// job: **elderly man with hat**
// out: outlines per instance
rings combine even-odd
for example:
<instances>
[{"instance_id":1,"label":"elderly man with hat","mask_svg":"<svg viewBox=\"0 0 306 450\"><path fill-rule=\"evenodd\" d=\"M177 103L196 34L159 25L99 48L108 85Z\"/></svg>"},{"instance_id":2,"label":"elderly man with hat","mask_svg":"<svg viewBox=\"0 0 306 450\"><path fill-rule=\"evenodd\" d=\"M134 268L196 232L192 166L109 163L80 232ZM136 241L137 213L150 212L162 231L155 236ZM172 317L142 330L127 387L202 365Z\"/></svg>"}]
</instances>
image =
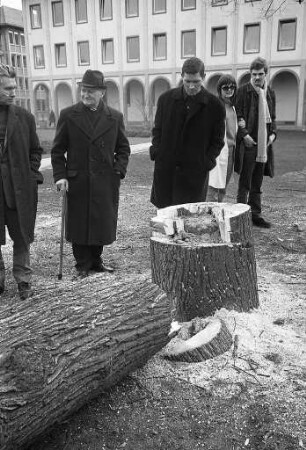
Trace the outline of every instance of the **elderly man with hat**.
<instances>
[{"instance_id":1,"label":"elderly man with hat","mask_svg":"<svg viewBox=\"0 0 306 450\"><path fill-rule=\"evenodd\" d=\"M23 108L14 105L17 85L15 70L11 67L0 64L0 294L5 291L5 267L2 255L1 248L6 242L5 226L13 242L13 276L17 283L20 299L24 300L32 295L31 282L32 270L30 266L30 245L34 239L34 230L36 217L38 184L43 182L43 177L39 170L42 152L37 134L34 116Z\"/></svg>"},{"instance_id":2,"label":"elderly man with hat","mask_svg":"<svg viewBox=\"0 0 306 450\"><path fill-rule=\"evenodd\" d=\"M51 153L54 180L59 191L67 191L67 215L66 238L72 245L72 249L76 264L77 275L82 278L88 276L90 271L99 272L113 272L113 268L106 265L102 258L103 246L108 245L115 241L116 237L120 181L125 177L130 151L129 143L126 137L122 114L103 103L103 97L106 91L103 73L97 70L87 70L80 83L81 91L81 102L61 110Z\"/></svg>"}]
</instances>

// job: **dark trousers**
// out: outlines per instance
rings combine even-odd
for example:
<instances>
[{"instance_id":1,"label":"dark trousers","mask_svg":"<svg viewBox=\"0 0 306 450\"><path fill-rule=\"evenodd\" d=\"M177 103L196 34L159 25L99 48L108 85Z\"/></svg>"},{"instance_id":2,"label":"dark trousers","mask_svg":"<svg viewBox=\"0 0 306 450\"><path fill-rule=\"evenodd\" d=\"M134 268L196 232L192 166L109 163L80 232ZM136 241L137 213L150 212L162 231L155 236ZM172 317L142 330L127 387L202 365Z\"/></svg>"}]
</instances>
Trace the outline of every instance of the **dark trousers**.
<instances>
[{"instance_id":1,"label":"dark trousers","mask_svg":"<svg viewBox=\"0 0 306 450\"><path fill-rule=\"evenodd\" d=\"M260 216L261 212L261 195L262 193L261 188L263 180L264 172L264 168L265 164L263 163L256 162L257 151L257 147L250 148L245 148L242 170L239 179L238 186L237 203L243 203L247 204L251 207L251 211L253 216Z\"/></svg>"},{"instance_id":2,"label":"dark trousers","mask_svg":"<svg viewBox=\"0 0 306 450\"><path fill-rule=\"evenodd\" d=\"M77 270L81 270L88 271L94 266L99 264L102 260L101 256L103 251L103 246L85 245L81 245L73 243L72 246L73 254L76 261L76 265L75 266Z\"/></svg>"},{"instance_id":3,"label":"dark trousers","mask_svg":"<svg viewBox=\"0 0 306 450\"><path fill-rule=\"evenodd\" d=\"M31 277L32 271L30 265L30 246L24 242L20 228L18 215L17 210L9 208L5 204L4 208L5 222L10 236L13 242L13 275L17 283L24 282L30 283ZM0 279L3 284L5 277L5 267L0 245Z\"/></svg>"}]
</instances>

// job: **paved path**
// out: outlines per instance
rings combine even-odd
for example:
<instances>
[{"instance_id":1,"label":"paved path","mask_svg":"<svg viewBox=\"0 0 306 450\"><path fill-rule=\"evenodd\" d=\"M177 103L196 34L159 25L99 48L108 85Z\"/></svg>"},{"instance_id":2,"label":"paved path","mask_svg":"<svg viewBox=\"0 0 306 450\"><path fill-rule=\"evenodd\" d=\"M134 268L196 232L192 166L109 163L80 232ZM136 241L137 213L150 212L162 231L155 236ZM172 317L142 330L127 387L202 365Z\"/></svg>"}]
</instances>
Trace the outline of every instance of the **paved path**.
<instances>
[{"instance_id":1,"label":"paved path","mask_svg":"<svg viewBox=\"0 0 306 450\"><path fill-rule=\"evenodd\" d=\"M146 142L148 143L135 144L130 146L131 148L131 154L135 154L147 151L151 144L150 142ZM51 167L51 160L50 156L46 156L48 157L43 157L41 163L40 170L44 170L52 168Z\"/></svg>"}]
</instances>

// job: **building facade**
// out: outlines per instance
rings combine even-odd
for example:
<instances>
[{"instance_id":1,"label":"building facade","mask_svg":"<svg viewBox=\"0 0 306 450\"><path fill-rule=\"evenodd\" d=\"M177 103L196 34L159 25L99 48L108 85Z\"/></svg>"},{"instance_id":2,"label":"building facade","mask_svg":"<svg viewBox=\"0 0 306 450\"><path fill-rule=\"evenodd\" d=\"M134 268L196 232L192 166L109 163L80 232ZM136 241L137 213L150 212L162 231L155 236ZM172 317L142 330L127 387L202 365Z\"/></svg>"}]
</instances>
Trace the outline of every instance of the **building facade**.
<instances>
[{"instance_id":1,"label":"building facade","mask_svg":"<svg viewBox=\"0 0 306 450\"><path fill-rule=\"evenodd\" d=\"M17 105L21 106L31 111L28 69L28 65L25 39L22 16L22 12L19 10L5 6L0 6L0 62L13 66L16 72L16 78L17 84L16 97L15 101Z\"/></svg>"},{"instance_id":2,"label":"building facade","mask_svg":"<svg viewBox=\"0 0 306 450\"><path fill-rule=\"evenodd\" d=\"M306 3L293 0L93 0L23 0L23 17L27 40L31 77L32 109L41 127L47 123L49 111L53 109L57 117L61 109L79 100L78 83L87 68L102 70L105 75L107 87L107 103L124 113L126 124L152 124L159 94L180 82L180 70L185 59L191 56L197 56L205 61L206 71L205 86L214 93L218 79L224 73L232 73L241 85L249 79L248 66L257 55L266 58L270 66L269 81L277 95L277 119L280 125L304 128L306 124Z\"/></svg>"}]
</instances>

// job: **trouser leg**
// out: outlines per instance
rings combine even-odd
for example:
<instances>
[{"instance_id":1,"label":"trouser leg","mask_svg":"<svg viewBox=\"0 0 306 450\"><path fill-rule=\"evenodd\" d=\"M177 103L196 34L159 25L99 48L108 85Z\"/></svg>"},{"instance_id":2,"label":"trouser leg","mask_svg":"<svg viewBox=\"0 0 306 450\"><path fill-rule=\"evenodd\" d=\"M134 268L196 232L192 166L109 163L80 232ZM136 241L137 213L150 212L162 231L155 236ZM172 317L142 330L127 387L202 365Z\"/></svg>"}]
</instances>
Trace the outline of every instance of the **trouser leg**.
<instances>
[{"instance_id":1,"label":"trouser leg","mask_svg":"<svg viewBox=\"0 0 306 450\"><path fill-rule=\"evenodd\" d=\"M77 270L88 271L90 270L92 263L92 257L91 246L73 243L72 246L73 254L76 262L75 266Z\"/></svg>"},{"instance_id":2,"label":"trouser leg","mask_svg":"<svg viewBox=\"0 0 306 450\"><path fill-rule=\"evenodd\" d=\"M31 279L32 271L30 265L30 246L24 245L20 245L17 243L13 243L13 275L17 283L23 282L30 283Z\"/></svg>"},{"instance_id":3,"label":"trouser leg","mask_svg":"<svg viewBox=\"0 0 306 450\"><path fill-rule=\"evenodd\" d=\"M102 263L102 260L103 246L91 246L92 262L92 266L97 266Z\"/></svg>"},{"instance_id":4,"label":"trouser leg","mask_svg":"<svg viewBox=\"0 0 306 450\"><path fill-rule=\"evenodd\" d=\"M5 216L7 228L10 236L13 242L13 275L17 283L23 282L30 283L31 279L32 271L30 265L30 246L27 244L25 242L21 232L17 211L6 207L5 212Z\"/></svg>"},{"instance_id":5,"label":"trouser leg","mask_svg":"<svg viewBox=\"0 0 306 450\"><path fill-rule=\"evenodd\" d=\"M0 285L3 286L4 286L5 280L5 267L2 253L1 249L1 245L0 248Z\"/></svg>"},{"instance_id":6,"label":"trouser leg","mask_svg":"<svg viewBox=\"0 0 306 450\"><path fill-rule=\"evenodd\" d=\"M218 189L211 186L208 186L207 194L206 198L206 202L218 202Z\"/></svg>"},{"instance_id":7,"label":"trouser leg","mask_svg":"<svg viewBox=\"0 0 306 450\"><path fill-rule=\"evenodd\" d=\"M243 164L241 173L239 179L238 184L237 203L242 203L247 204L248 202L249 193L251 189L252 178L253 172L255 165L255 161L257 150L256 146L253 148L246 148L245 150Z\"/></svg>"},{"instance_id":8,"label":"trouser leg","mask_svg":"<svg viewBox=\"0 0 306 450\"><path fill-rule=\"evenodd\" d=\"M261 216L261 195L262 193L261 188L263 180L264 172L264 164L256 162L255 165L252 176L251 188L250 190L248 204L250 205L252 214L254 216Z\"/></svg>"}]
</instances>

